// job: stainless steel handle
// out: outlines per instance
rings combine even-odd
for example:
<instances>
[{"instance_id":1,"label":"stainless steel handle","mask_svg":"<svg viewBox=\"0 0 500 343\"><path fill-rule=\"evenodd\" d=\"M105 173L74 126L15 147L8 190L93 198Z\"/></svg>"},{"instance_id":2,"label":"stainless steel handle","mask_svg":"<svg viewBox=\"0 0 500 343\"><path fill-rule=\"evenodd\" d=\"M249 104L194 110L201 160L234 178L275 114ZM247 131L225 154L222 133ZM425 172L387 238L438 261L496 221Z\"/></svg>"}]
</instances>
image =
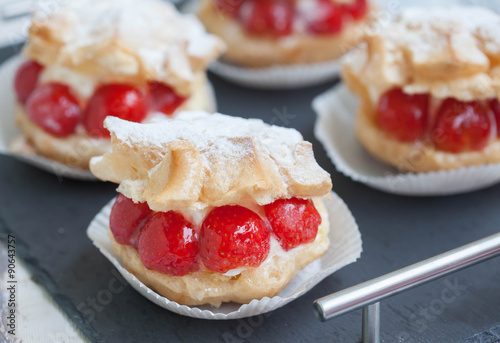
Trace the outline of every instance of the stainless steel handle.
<instances>
[{"instance_id":1,"label":"stainless steel handle","mask_svg":"<svg viewBox=\"0 0 500 343\"><path fill-rule=\"evenodd\" d=\"M500 232L493 235L431 258L360 284L319 299L314 302L314 310L320 320L324 321L378 302L384 299L404 291L475 264L500 255ZM371 320L379 321L377 308L376 312L373 307L371 312L367 308L364 327L369 328L375 325ZM366 340L372 342L378 342L378 340ZM378 329L373 331L378 332Z\"/></svg>"}]
</instances>

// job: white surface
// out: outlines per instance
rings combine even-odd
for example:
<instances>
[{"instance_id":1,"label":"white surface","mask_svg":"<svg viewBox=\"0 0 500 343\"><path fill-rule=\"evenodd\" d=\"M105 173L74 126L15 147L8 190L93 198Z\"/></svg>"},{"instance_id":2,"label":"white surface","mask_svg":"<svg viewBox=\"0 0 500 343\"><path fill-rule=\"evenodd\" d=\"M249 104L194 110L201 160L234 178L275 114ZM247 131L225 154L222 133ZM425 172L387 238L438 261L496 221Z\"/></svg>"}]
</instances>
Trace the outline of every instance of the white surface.
<instances>
[{"instance_id":1,"label":"white surface","mask_svg":"<svg viewBox=\"0 0 500 343\"><path fill-rule=\"evenodd\" d=\"M44 289L31 280L31 276L19 259L16 259L16 297L17 301L16 308L16 337L8 336L11 342L40 343L51 343L55 342L62 343L77 343L86 341L74 327L72 323L68 320ZM4 281L7 277L6 273L0 277L0 289L4 295L8 284ZM0 341L2 338L2 334L0 334Z\"/></svg>"},{"instance_id":2,"label":"white surface","mask_svg":"<svg viewBox=\"0 0 500 343\"><path fill-rule=\"evenodd\" d=\"M251 87L265 89L288 89L299 88L318 84L336 78L340 70L340 62L336 60L323 63L285 66L274 66L266 68L245 68L218 61L213 62L208 69L226 79L234 83Z\"/></svg>"},{"instance_id":3,"label":"white surface","mask_svg":"<svg viewBox=\"0 0 500 343\"><path fill-rule=\"evenodd\" d=\"M159 295L139 281L135 276L127 271L118 255L113 251L110 240L108 236L109 218L110 211L114 200L107 204L95 217L87 230L88 236L99 249L113 264L128 282L140 293L148 299L158 305L173 312L190 317L219 320L242 318L269 312L283 306L304 294L329 275L343 267L357 260L362 252L362 245L360 233L353 217L345 204L336 194L331 192L332 199L324 201L329 213L331 226L329 235L330 243L329 248L322 258L315 261L299 272L286 288L277 296L270 298L266 297L260 300L254 300L248 304L241 305L230 303L225 303L218 309L208 306L191 307L179 304Z\"/></svg>"},{"instance_id":4,"label":"white surface","mask_svg":"<svg viewBox=\"0 0 500 343\"><path fill-rule=\"evenodd\" d=\"M442 171L422 173L404 173L389 165L379 161L370 155L355 138L355 121L359 100L347 88L344 84L340 84L334 88L320 95L313 100L313 108L318 113L314 131L317 139L322 142L328 155L338 170L355 181L361 182L377 189L391 193L406 195L431 196L456 194L481 189L500 182L500 164L491 164L482 166L468 167L450 171Z\"/></svg>"},{"instance_id":5,"label":"white surface","mask_svg":"<svg viewBox=\"0 0 500 343\"><path fill-rule=\"evenodd\" d=\"M18 67L24 60L23 56L17 55L0 65L0 104L2 104L0 115L0 153L11 155L22 161L58 176L63 177L86 181L98 181L98 179L94 176L89 171L77 168L73 168L53 160L38 155L14 152L8 149L12 140L21 135L21 133L14 122L15 93L12 86L15 74ZM217 108L216 101L213 88L211 84L207 82L209 101L209 110L214 113Z\"/></svg>"}]
</instances>

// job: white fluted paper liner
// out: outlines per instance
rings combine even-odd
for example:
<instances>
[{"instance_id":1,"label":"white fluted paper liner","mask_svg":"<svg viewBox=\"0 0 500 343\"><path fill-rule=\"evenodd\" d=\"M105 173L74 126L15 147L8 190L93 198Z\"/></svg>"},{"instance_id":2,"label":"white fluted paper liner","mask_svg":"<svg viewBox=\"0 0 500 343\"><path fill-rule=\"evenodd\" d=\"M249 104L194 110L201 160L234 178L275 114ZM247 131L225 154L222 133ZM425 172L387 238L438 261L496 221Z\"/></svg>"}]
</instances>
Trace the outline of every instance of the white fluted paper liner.
<instances>
[{"instance_id":1,"label":"white fluted paper liner","mask_svg":"<svg viewBox=\"0 0 500 343\"><path fill-rule=\"evenodd\" d=\"M254 300L247 304L224 303L218 309L209 305L192 307L178 304L158 294L146 286L133 275L127 271L118 255L113 251L108 233L110 211L114 200L107 204L96 216L90 224L87 230L87 234L94 244L113 264L132 287L152 302L170 311L183 315L196 318L219 320L242 318L265 313L281 307L304 294L325 278L341 268L356 261L362 252L361 236L354 218L345 204L336 194L331 192L331 200L325 199L325 204L328 210L330 223L330 246L322 258L315 261L299 272L286 288L277 296L270 298L266 297L260 300Z\"/></svg>"},{"instance_id":2,"label":"white fluted paper liner","mask_svg":"<svg viewBox=\"0 0 500 343\"><path fill-rule=\"evenodd\" d=\"M337 60L320 63L305 64L293 65L279 65L263 68L247 68L226 63L222 61L216 61L211 64L209 69L218 75L236 84L262 89L291 89L305 87L314 85L334 79L338 76L340 69L340 62Z\"/></svg>"},{"instance_id":3,"label":"white fluted paper liner","mask_svg":"<svg viewBox=\"0 0 500 343\"><path fill-rule=\"evenodd\" d=\"M313 99L313 107L317 114L314 132L317 139L322 142L328 155L338 170L355 181L361 182L376 189L400 195L427 196L449 195L472 191L484 188L500 182L500 164L466 167L454 170L419 173L404 173L389 165L379 161L370 155L357 140L355 136L355 124L356 114L359 102L356 96L350 92L344 84L341 84Z\"/></svg>"},{"instance_id":4,"label":"white fluted paper liner","mask_svg":"<svg viewBox=\"0 0 500 343\"><path fill-rule=\"evenodd\" d=\"M23 147L23 144L16 144L18 149L12 147L12 142L16 139L20 139L21 133L14 123L15 93L13 87L13 81L17 70L19 66L25 59L20 55L16 55L5 62L0 67L0 103L2 106L0 116L0 153L10 155L24 162L56 175L62 177L86 181L99 181L96 177L92 175L90 171L65 165L61 163L36 154ZM209 98L209 105L208 112L216 112L216 101L212 85L207 82L207 91ZM22 140L17 141L22 143Z\"/></svg>"}]
</instances>

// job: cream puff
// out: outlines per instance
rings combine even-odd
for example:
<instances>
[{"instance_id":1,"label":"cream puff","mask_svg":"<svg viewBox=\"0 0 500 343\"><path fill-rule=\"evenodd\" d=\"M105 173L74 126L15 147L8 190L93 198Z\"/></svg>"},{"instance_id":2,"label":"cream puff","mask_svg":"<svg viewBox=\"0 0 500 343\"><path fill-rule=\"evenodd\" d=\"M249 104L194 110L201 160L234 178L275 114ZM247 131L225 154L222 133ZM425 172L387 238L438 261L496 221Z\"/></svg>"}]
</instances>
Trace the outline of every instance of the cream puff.
<instances>
[{"instance_id":1,"label":"cream puff","mask_svg":"<svg viewBox=\"0 0 500 343\"><path fill-rule=\"evenodd\" d=\"M360 39L370 12L370 7L366 0L202 0L197 14L208 30L225 40L228 47L223 59L228 62L246 67L267 67L274 65L304 64L330 61L338 58L356 45Z\"/></svg>"},{"instance_id":2,"label":"cream puff","mask_svg":"<svg viewBox=\"0 0 500 343\"><path fill-rule=\"evenodd\" d=\"M28 40L22 53L28 60L20 66L15 77L14 84L18 102L15 117L16 122L28 142L37 153L71 166L87 169L91 157L105 153L110 148L109 133L103 126L104 117L110 115L136 122L147 122L173 115L182 109L207 109L211 100L207 91L206 66L223 52L225 46L220 39L207 33L195 17L181 14L171 5L162 1L148 0L139 2L131 0L75 0L50 8L41 8L34 12Z\"/></svg>"},{"instance_id":3,"label":"cream puff","mask_svg":"<svg viewBox=\"0 0 500 343\"><path fill-rule=\"evenodd\" d=\"M405 171L420 172L455 169L461 167L500 162L500 102L500 17L486 8L458 7L407 9L388 26L379 32L365 35L361 47L346 56L342 74L344 82L361 100L357 116L356 133L359 140L366 149L377 158Z\"/></svg>"},{"instance_id":4,"label":"cream puff","mask_svg":"<svg viewBox=\"0 0 500 343\"><path fill-rule=\"evenodd\" d=\"M210 304L217 307L224 302L248 303L252 300L275 296L288 284L298 271L323 255L328 247L329 218L323 200L331 190L331 176L315 162L311 143L305 141L296 130L267 125L260 120L239 118L202 112L182 112L175 119L153 124L133 123L109 116L105 121L105 126L111 133L112 151L102 156L92 158L90 165L91 172L101 180L119 183L119 195L114 204L110 216L110 236L113 248L127 269L146 285L170 300L187 305Z\"/></svg>"}]
</instances>

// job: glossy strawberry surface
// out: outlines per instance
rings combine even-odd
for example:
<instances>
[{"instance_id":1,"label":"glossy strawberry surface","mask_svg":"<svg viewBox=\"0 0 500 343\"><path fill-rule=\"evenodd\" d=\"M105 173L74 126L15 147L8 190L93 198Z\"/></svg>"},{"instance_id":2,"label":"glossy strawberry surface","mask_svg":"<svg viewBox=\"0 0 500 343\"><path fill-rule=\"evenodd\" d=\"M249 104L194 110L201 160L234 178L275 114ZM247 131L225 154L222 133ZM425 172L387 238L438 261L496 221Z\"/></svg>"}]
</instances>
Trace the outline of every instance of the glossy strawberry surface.
<instances>
[{"instance_id":1,"label":"glossy strawberry surface","mask_svg":"<svg viewBox=\"0 0 500 343\"><path fill-rule=\"evenodd\" d=\"M421 139L426 129L428 119L429 95L425 94L406 94L401 89L396 88L386 92L380 97L376 111L376 117L379 127L388 134L400 141L405 142L412 142Z\"/></svg>"},{"instance_id":2,"label":"glossy strawberry surface","mask_svg":"<svg viewBox=\"0 0 500 343\"><path fill-rule=\"evenodd\" d=\"M29 98L26 107L29 118L35 123L49 133L55 136L61 137L65 137L75 132L76 127L80 120L81 116L81 109L77 100L68 86L58 83L46 83L38 86L33 92Z\"/></svg>"},{"instance_id":3,"label":"glossy strawberry surface","mask_svg":"<svg viewBox=\"0 0 500 343\"><path fill-rule=\"evenodd\" d=\"M156 82L151 82L153 83L149 83L149 91L151 110L161 112L165 114L169 115L173 114L180 105L186 101L186 98L178 95L175 92L172 88L165 84Z\"/></svg>"},{"instance_id":4,"label":"glossy strawberry surface","mask_svg":"<svg viewBox=\"0 0 500 343\"><path fill-rule=\"evenodd\" d=\"M318 228L321 223L321 218L312 201L307 199L292 198L290 199L281 199L265 206L265 210L266 216L270 223L273 231L277 238L282 248L287 251L300 245L310 243L314 241L318 232Z\"/></svg>"},{"instance_id":5,"label":"glossy strawberry surface","mask_svg":"<svg viewBox=\"0 0 500 343\"><path fill-rule=\"evenodd\" d=\"M25 104L30 96L37 86L40 74L44 70L43 66L38 63L34 61L28 60L23 63L18 69L15 76L14 81L14 87L18 101Z\"/></svg>"},{"instance_id":6,"label":"glossy strawberry surface","mask_svg":"<svg viewBox=\"0 0 500 343\"><path fill-rule=\"evenodd\" d=\"M315 13L317 13L313 20L310 20L307 27L309 32L316 34L334 34L338 33L342 30L344 14L343 10L342 5L335 3L330 0L317 0Z\"/></svg>"},{"instance_id":7,"label":"glossy strawberry surface","mask_svg":"<svg viewBox=\"0 0 500 343\"><path fill-rule=\"evenodd\" d=\"M481 102L477 101L464 102L451 98L444 100L438 110L432 132L432 138L437 148L444 151L456 153L471 150L482 150L487 144L491 135L492 123L490 115L490 107Z\"/></svg>"},{"instance_id":8,"label":"glossy strawberry surface","mask_svg":"<svg viewBox=\"0 0 500 343\"><path fill-rule=\"evenodd\" d=\"M264 222L257 214L246 208L239 206L222 206L212 210L205 219L202 224L200 234L200 256L205 266L210 270L221 273L225 273L229 270L241 267L258 267L265 259L269 253L270 247L270 235Z\"/></svg>"},{"instance_id":9,"label":"glossy strawberry surface","mask_svg":"<svg viewBox=\"0 0 500 343\"><path fill-rule=\"evenodd\" d=\"M98 137L109 137L109 131L103 127L104 119L108 116L112 116L134 122L140 122L146 117L147 111L147 102L143 94L136 88L132 86L123 84L109 84L98 87L88 102L83 118L83 123L88 133L93 136Z\"/></svg>"},{"instance_id":10,"label":"glossy strawberry surface","mask_svg":"<svg viewBox=\"0 0 500 343\"><path fill-rule=\"evenodd\" d=\"M143 226L153 213L150 209L147 203L135 203L130 199L121 194L119 194L112 208L110 215L110 228L116 241L121 244L136 246L138 234Z\"/></svg>"},{"instance_id":11,"label":"glossy strawberry surface","mask_svg":"<svg viewBox=\"0 0 500 343\"><path fill-rule=\"evenodd\" d=\"M362 18L367 14L368 10L368 4L366 0L355 0L351 3L347 3L342 5L342 9L347 13L351 15L353 19L358 20Z\"/></svg>"},{"instance_id":12,"label":"glossy strawberry surface","mask_svg":"<svg viewBox=\"0 0 500 343\"><path fill-rule=\"evenodd\" d=\"M292 2L285 0L247 0L244 4L241 12L247 14L242 17L243 24L248 33L261 35L266 34L277 36L284 36L288 35L292 32L292 28L294 15L294 7Z\"/></svg>"},{"instance_id":13,"label":"glossy strawberry surface","mask_svg":"<svg viewBox=\"0 0 500 343\"><path fill-rule=\"evenodd\" d=\"M141 260L146 268L176 276L182 276L190 272L198 270L197 255L198 257L198 236L192 224L188 221L179 213L172 211L167 212L158 212L153 215L145 225L140 235L138 245L138 250Z\"/></svg>"}]
</instances>

